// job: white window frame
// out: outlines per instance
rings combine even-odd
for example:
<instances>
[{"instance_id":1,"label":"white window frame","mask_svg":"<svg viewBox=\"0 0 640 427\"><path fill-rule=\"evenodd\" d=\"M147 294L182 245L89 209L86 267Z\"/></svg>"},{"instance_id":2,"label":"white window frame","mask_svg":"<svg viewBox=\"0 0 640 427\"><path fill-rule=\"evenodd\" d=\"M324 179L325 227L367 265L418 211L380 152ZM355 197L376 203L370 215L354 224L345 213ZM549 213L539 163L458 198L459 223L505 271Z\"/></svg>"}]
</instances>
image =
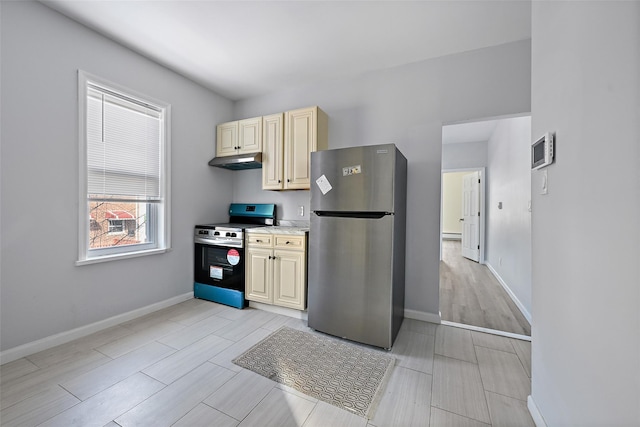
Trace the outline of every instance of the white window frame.
<instances>
[{"instance_id":1,"label":"white window frame","mask_svg":"<svg viewBox=\"0 0 640 427\"><path fill-rule=\"evenodd\" d=\"M108 219L108 233L111 234L123 234L125 229L125 227L124 220L120 219ZM115 225L114 221L119 221L120 223L120 227L119 225L120 230L112 230L115 228L119 228Z\"/></svg>"},{"instance_id":2,"label":"white window frame","mask_svg":"<svg viewBox=\"0 0 640 427\"><path fill-rule=\"evenodd\" d=\"M170 197L170 160L171 146L170 142L171 130L171 105L163 101L158 100L84 71L78 69L79 152L79 215L78 220L79 230L78 259L75 265L83 265L155 254L167 252L170 248L170 214L171 210ZM157 203L157 209L151 209L157 227L147 232L153 233L153 243L119 246L97 249L89 249L90 218L89 205L87 197L88 180L87 161L87 89L89 84L100 86L104 88L145 102L162 110L164 117L162 135L164 142L161 152L161 203Z\"/></svg>"}]
</instances>

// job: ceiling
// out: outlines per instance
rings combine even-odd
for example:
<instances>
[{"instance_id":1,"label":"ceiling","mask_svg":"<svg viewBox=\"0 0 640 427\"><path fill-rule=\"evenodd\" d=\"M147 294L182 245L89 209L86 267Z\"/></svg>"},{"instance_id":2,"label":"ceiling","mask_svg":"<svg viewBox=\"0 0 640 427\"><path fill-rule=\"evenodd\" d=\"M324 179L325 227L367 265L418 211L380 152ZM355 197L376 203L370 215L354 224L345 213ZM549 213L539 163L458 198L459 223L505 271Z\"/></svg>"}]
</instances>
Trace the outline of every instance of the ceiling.
<instances>
[{"instance_id":1,"label":"ceiling","mask_svg":"<svg viewBox=\"0 0 640 427\"><path fill-rule=\"evenodd\" d=\"M399 66L428 59L531 38L531 4L529 0L364 1L212 1L176 0L149 1L126 0L41 0L44 4L169 68L232 100L238 100L320 81L354 77L375 70Z\"/></svg>"},{"instance_id":2,"label":"ceiling","mask_svg":"<svg viewBox=\"0 0 640 427\"><path fill-rule=\"evenodd\" d=\"M484 120L482 121L470 122L443 126L442 131L442 144L463 143L484 142L489 140L495 129L499 120Z\"/></svg>"}]
</instances>

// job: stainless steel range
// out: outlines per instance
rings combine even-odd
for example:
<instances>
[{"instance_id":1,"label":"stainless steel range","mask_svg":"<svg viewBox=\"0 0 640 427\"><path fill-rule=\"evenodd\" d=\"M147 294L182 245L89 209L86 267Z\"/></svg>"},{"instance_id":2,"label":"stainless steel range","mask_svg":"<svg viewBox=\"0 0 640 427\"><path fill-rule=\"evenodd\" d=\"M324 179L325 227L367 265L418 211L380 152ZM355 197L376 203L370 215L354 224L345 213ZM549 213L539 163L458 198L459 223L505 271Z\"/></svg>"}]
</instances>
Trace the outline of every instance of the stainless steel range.
<instances>
[{"instance_id":1,"label":"stainless steel range","mask_svg":"<svg viewBox=\"0 0 640 427\"><path fill-rule=\"evenodd\" d=\"M276 214L276 204L239 204L235 203L230 205L229 212L230 218L228 223L196 225L194 237L195 252L194 261L194 297L216 302L243 309L247 304L244 298L245 284L244 260L245 256L244 243L244 236L246 228L274 225Z\"/></svg>"}]
</instances>

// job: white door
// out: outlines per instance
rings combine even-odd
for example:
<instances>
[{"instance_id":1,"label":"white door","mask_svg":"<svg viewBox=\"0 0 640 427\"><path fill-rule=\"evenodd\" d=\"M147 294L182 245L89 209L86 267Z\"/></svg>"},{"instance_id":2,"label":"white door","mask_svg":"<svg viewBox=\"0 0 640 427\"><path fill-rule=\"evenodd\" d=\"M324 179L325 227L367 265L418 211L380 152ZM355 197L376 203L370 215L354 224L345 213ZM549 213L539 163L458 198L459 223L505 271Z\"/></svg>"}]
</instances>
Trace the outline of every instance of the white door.
<instances>
[{"instance_id":1,"label":"white door","mask_svg":"<svg viewBox=\"0 0 640 427\"><path fill-rule=\"evenodd\" d=\"M462 256L470 259L479 263L480 246L479 248L480 234L480 173L477 171L463 176L463 218L462 241Z\"/></svg>"}]
</instances>

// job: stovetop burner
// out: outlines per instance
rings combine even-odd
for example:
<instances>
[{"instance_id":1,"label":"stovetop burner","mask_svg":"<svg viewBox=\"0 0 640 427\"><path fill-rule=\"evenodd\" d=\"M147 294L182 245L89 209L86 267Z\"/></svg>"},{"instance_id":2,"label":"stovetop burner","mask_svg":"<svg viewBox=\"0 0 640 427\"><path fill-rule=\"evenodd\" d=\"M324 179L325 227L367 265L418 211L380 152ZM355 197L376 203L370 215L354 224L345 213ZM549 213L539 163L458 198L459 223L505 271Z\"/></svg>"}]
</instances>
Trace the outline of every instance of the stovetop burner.
<instances>
[{"instance_id":1,"label":"stovetop burner","mask_svg":"<svg viewBox=\"0 0 640 427\"><path fill-rule=\"evenodd\" d=\"M212 224L197 225L196 228L215 230L223 228L226 229L234 229L240 231L248 228L263 227L267 224L256 224L234 223L215 223Z\"/></svg>"},{"instance_id":2,"label":"stovetop burner","mask_svg":"<svg viewBox=\"0 0 640 427\"><path fill-rule=\"evenodd\" d=\"M217 223L198 225L195 226L195 239L196 243L220 246L241 248L244 247L244 230L249 228L262 227L270 225L274 225L276 214L276 204L231 204L229 210L230 217L228 223Z\"/></svg>"}]
</instances>

